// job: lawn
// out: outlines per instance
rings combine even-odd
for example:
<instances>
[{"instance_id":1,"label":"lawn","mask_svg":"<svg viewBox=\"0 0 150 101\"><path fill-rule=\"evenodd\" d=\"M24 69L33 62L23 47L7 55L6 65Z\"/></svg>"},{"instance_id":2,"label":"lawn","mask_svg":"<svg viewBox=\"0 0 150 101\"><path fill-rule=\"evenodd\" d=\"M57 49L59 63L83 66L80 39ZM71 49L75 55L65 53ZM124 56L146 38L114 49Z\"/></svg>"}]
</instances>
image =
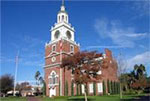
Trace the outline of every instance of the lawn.
<instances>
[{"instance_id":1,"label":"lawn","mask_svg":"<svg viewBox=\"0 0 150 101\"><path fill-rule=\"evenodd\" d=\"M27 98L25 97L7 97L3 98L4 97L0 98L0 101L27 101Z\"/></svg>"},{"instance_id":2,"label":"lawn","mask_svg":"<svg viewBox=\"0 0 150 101\"><path fill-rule=\"evenodd\" d=\"M110 96L88 96L88 98L94 99L96 99L91 101L133 101L131 100L138 98L139 95L129 95L123 96L123 99L121 100L120 99L119 95L112 95ZM43 98L40 99L43 101L67 101L67 99L69 98L67 97L58 97L52 98L54 99L47 97ZM73 97L69 97L70 98L77 98L75 97L80 98L84 98L84 96L75 96ZM72 101L73 100L68 100L68 101Z\"/></svg>"},{"instance_id":3,"label":"lawn","mask_svg":"<svg viewBox=\"0 0 150 101\"><path fill-rule=\"evenodd\" d=\"M133 99L137 99L139 96L146 96L144 95L124 95L122 100L120 100L120 99L119 95L113 95L109 96L88 96L88 98L95 99L91 101L95 101L133 101ZM66 97L62 96L64 97L57 97L53 98L45 97L36 97L38 98L42 101L73 101L71 100L66 100L69 98L82 98L80 99L84 98L84 96L80 96ZM8 97L4 98L0 98L0 101L27 101L27 98L23 97ZM146 101L144 100L138 100L139 101ZM80 100L79 100L77 101L82 101ZM137 100L135 100L134 100L135 101Z\"/></svg>"}]
</instances>

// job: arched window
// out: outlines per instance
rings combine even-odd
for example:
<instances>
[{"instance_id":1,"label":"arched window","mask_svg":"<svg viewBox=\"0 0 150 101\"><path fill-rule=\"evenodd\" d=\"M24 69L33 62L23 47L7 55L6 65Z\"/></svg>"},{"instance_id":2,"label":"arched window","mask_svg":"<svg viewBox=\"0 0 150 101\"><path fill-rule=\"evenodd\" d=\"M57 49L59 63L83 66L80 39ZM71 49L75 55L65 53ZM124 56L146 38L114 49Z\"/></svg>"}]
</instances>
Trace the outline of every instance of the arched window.
<instances>
[{"instance_id":1,"label":"arched window","mask_svg":"<svg viewBox=\"0 0 150 101\"><path fill-rule=\"evenodd\" d=\"M50 75L50 82L49 83L53 85L56 84L57 84L57 82L58 76L57 76L55 71L52 71Z\"/></svg>"},{"instance_id":2,"label":"arched window","mask_svg":"<svg viewBox=\"0 0 150 101\"><path fill-rule=\"evenodd\" d=\"M66 22L67 20L67 15L66 17Z\"/></svg>"},{"instance_id":3,"label":"arched window","mask_svg":"<svg viewBox=\"0 0 150 101\"><path fill-rule=\"evenodd\" d=\"M59 23L60 21L60 15L59 17Z\"/></svg>"},{"instance_id":4,"label":"arched window","mask_svg":"<svg viewBox=\"0 0 150 101\"><path fill-rule=\"evenodd\" d=\"M64 20L64 15L62 15L62 20Z\"/></svg>"},{"instance_id":5,"label":"arched window","mask_svg":"<svg viewBox=\"0 0 150 101\"><path fill-rule=\"evenodd\" d=\"M71 37L71 33L72 32L68 31L66 33L67 38L70 39L71 39L72 35Z\"/></svg>"},{"instance_id":6,"label":"arched window","mask_svg":"<svg viewBox=\"0 0 150 101\"><path fill-rule=\"evenodd\" d=\"M56 77L55 73L52 73L52 84L55 84L56 82L56 78L55 75Z\"/></svg>"}]
</instances>

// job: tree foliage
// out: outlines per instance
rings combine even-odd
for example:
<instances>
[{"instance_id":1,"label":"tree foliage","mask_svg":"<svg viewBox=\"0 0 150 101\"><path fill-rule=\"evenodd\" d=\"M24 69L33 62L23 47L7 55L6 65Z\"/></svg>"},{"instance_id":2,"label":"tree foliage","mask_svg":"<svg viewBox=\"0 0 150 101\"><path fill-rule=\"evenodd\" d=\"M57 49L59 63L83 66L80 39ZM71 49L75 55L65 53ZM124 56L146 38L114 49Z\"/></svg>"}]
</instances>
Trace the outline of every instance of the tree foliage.
<instances>
[{"instance_id":1,"label":"tree foliage","mask_svg":"<svg viewBox=\"0 0 150 101\"><path fill-rule=\"evenodd\" d=\"M45 90L46 88L44 88L44 80L39 71L36 72L34 77L35 77L36 82L37 86L39 86L41 84L43 85L43 87ZM38 87L36 89L37 96L40 93L40 91ZM44 94L45 92L42 93ZM44 91L44 90L43 90Z\"/></svg>"},{"instance_id":2,"label":"tree foliage","mask_svg":"<svg viewBox=\"0 0 150 101\"><path fill-rule=\"evenodd\" d=\"M12 77L10 74L4 74L6 75L2 75L0 78L0 88L1 92L6 94L7 92L8 91L13 89L14 81L13 75Z\"/></svg>"},{"instance_id":3,"label":"tree foliage","mask_svg":"<svg viewBox=\"0 0 150 101\"><path fill-rule=\"evenodd\" d=\"M105 81L103 81L103 95L106 95L106 88Z\"/></svg>"},{"instance_id":4,"label":"tree foliage","mask_svg":"<svg viewBox=\"0 0 150 101\"><path fill-rule=\"evenodd\" d=\"M30 86L29 82L22 82L21 84L17 84L16 87L17 91L18 89L20 93L22 90L31 90L31 86Z\"/></svg>"},{"instance_id":5,"label":"tree foliage","mask_svg":"<svg viewBox=\"0 0 150 101\"><path fill-rule=\"evenodd\" d=\"M128 89L137 90L143 90L147 87L148 83L147 81L146 74L145 66L143 64L137 65L137 63L134 67L133 71L132 71L129 73L125 73L120 76L120 79L122 83L123 89L125 91L130 90Z\"/></svg>"},{"instance_id":6,"label":"tree foliage","mask_svg":"<svg viewBox=\"0 0 150 101\"><path fill-rule=\"evenodd\" d=\"M77 84L84 84L92 81L96 81L99 77L100 79L100 75L97 74L98 70L99 71L103 64L102 65L102 61L96 61L96 59L99 59L97 58L102 57L102 54L101 53L93 52L79 52L71 56L67 57L62 60L62 64L61 67L66 68L69 70L72 70L72 74L74 74L74 82Z\"/></svg>"}]
</instances>

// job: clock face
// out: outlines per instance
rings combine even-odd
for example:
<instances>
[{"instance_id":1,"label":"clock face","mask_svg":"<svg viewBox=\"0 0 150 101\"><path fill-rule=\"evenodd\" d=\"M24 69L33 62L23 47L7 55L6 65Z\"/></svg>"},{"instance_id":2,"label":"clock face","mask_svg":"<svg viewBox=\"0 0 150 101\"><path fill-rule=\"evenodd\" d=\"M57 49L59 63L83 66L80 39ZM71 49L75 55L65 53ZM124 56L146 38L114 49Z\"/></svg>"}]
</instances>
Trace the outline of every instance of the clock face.
<instances>
[{"instance_id":1,"label":"clock face","mask_svg":"<svg viewBox=\"0 0 150 101\"><path fill-rule=\"evenodd\" d=\"M67 38L70 39L71 39L72 35L71 37L71 33L72 32L68 31L66 33Z\"/></svg>"},{"instance_id":2,"label":"clock face","mask_svg":"<svg viewBox=\"0 0 150 101\"><path fill-rule=\"evenodd\" d=\"M56 60L56 57L52 57L51 60L53 62L57 61Z\"/></svg>"},{"instance_id":3,"label":"clock face","mask_svg":"<svg viewBox=\"0 0 150 101\"><path fill-rule=\"evenodd\" d=\"M58 39L60 35L60 34L59 30L57 30L54 35L55 39Z\"/></svg>"}]
</instances>

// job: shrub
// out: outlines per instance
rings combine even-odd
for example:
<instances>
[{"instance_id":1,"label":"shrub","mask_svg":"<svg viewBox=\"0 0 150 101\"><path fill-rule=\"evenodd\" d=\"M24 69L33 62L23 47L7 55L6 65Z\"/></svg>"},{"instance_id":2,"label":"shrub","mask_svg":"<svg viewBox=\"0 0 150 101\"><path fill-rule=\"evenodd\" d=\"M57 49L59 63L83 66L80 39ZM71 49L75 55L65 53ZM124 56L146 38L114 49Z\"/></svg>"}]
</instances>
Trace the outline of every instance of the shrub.
<instances>
[{"instance_id":1,"label":"shrub","mask_svg":"<svg viewBox=\"0 0 150 101\"><path fill-rule=\"evenodd\" d=\"M106 93L106 91L105 82L103 80L103 95L107 94Z\"/></svg>"},{"instance_id":2,"label":"shrub","mask_svg":"<svg viewBox=\"0 0 150 101\"><path fill-rule=\"evenodd\" d=\"M74 84L72 81L71 86L71 95L74 96L74 86L73 88Z\"/></svg>"}]
</instances>

